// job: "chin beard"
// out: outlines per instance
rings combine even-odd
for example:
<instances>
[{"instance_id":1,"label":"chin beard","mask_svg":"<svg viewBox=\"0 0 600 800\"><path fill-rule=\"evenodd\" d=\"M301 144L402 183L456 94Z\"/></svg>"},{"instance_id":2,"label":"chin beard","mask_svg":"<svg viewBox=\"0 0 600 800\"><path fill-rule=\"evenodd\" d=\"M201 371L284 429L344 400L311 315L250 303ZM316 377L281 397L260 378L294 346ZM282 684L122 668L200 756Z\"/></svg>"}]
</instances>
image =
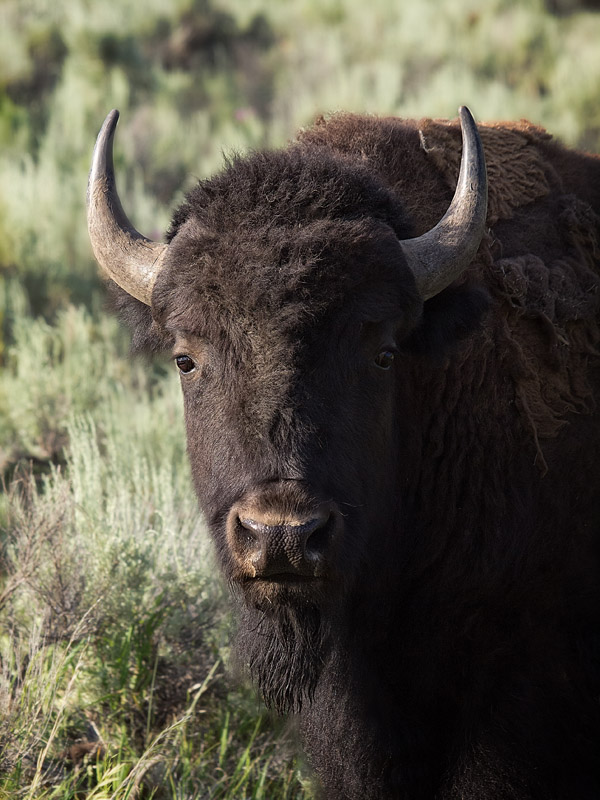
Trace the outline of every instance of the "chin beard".
<instances>
[{"instance_id":1,"label":"chin beard","mask_svg":"<svg viewBox=\"0 0 600 800\"><path fill-rule=\"evenodd\" d=\"M267 706L280 714L300 712L304 704L311 702L327 655L329 636L328 625L323 619L321 612L316 606L307 604L299 608L280 606L267 610L240 605L237 616L238 626L235 638L235 648L238 662L244 671L257 686Z\"/></svg>"}]
</instances>

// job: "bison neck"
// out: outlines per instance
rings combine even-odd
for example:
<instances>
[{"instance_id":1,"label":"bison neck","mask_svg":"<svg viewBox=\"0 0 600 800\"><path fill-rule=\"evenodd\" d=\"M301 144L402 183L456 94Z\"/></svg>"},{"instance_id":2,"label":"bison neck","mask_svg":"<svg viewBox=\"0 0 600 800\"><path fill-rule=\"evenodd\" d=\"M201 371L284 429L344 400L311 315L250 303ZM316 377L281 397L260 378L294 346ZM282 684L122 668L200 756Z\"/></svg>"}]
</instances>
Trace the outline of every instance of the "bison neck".
<instances>
[{"instance_id":1,"label":"bison neck","mask_svg":"<svg viewBox=\"0 0 600 800\"><path fill-rule=\"evenodd\" d=\"M433 574L426 588L405 595L406 604L400 611L392 609L389 595L356 598L343 629L337 628L311 701L301 709L299 724L307 754L324 787L322 797L328 800L454 799L475 800L498 796L492 790L501 775L502 785L511 786L510 800L547 800L552 786L558 787L556 797L568 798L573 781L579 781L577 797L590 797L591 774L599 766L593 750L597 735L586 698L571 689L581 677L577 633L546 603L552 622L546 626L540 620L542 602L524 609L487 596L470 600L446 593ZM588 742L569 740L563 731L588 728Z\"/></svg>"}]
</instances>

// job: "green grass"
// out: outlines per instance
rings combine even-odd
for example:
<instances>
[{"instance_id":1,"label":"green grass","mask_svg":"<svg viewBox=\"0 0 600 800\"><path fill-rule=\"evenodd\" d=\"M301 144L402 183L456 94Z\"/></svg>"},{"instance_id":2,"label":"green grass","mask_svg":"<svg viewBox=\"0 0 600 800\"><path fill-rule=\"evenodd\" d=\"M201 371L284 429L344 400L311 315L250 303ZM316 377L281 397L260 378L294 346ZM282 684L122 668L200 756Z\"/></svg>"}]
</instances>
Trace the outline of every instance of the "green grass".
<instances>
[{"instance_id":1,"label":"green grass","mask_svg":"<svg viewBox=\"0 0 600 800\"><path fill-rule=\"evenodd\" d=\"M141 780L170 797L301 797L293 766L276 748L271 720L261 711L252 693L234 689L223 668L229 627L221 585L214 577L214 564L189 485L189 477L183 451L177 393L158 384L150 394L139 388L134 420L117 387L94 421L88 413L72 416L66 421L69 444L67 461L37 478L27 471L14 478L5 514L3 559L4 579L0 608L6 627L0 638L2 669L0 677L0 747L3 753L3 785L8 797L19 788L23 797L74 797L81 781L90 781L89 797L128 797ZM91 718L105 740L105 757L74 772L64 754L69 744L83 736Z\"/></svg>"},{"instance_id":2,"label":"green grass","mask_svg":"<svg viewBox=\"0 0 600 800\"><path fill-rule=\"evenodd\" d=\"M90 2L86 0L4 0L0 7L0 463L5 490L0 500L0 798L236 798L312 798L308 772L289 755L296 750L287 728L264 713L253 692L228 674L229 606L194 497L186 458L180 395L174 368L164 360L152 363L129 356L127 336L103 309L104 294L86 235L85 188L93 141L107 111L116 106L122 111L115 147L120 195L137 228L157 239L166 228L170 213L196 179L220 169L224 153L281 145L319 113L340 110L411 116L455 116L458 105L467 102L479 119L528 117L576 147L600 150L600 15L582 12L560 17L548 13L542 0L456 0L450 3L379 0L198 0ZM69 759L69 747L98 731L100 753L80 761Z\"/></svg>"}]
</instances>

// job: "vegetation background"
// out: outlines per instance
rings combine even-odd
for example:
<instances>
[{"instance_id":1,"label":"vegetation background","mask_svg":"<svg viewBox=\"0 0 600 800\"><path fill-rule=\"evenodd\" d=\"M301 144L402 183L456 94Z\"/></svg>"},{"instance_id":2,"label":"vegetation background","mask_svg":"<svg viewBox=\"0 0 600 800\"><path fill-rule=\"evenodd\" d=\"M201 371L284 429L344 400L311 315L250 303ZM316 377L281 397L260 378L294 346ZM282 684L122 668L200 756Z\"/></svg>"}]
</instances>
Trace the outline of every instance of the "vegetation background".
<instances>
[{"instance_id":1,"label":"vegetation background","mask_svg":"<svg viewBox=\"0 0 600 800\"><path fill-rule=\"evenodd\" d=\"M0 501L0 798L311 798L307 769L294 759L289 730L264 712L254 694L231 678L228 606L191 488L186 459L178 381L169 361L146 362L129 357L127 338L104 308L104 294L87 239L84 204L86 180L94 139L107 111L116 106L122 113L116 144L116 165L121 195L138 229L159 239L172 211L197 178L219 170L225 153L281 145L320 113L339 109L405 116L454 116L459 103L468 103L479 119L529 117L574 147L600 151L600 2L573 0L369 0L83 0L0 0L0 467L5 489Z\"/></svg>"}]
</instances>

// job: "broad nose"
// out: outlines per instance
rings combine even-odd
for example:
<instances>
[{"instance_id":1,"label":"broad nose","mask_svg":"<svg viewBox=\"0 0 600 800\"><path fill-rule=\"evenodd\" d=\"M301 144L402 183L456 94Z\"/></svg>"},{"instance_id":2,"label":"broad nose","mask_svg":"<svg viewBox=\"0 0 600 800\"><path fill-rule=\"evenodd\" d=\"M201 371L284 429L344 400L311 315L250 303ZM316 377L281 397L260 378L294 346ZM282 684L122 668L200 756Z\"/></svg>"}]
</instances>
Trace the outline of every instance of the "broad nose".
<instances>
[{"instance_id":1,"label":"broad nose","mask_svg":"<svg viewBox=\"0 0 600 800\"><path fill-rule=\"evenodd\" d=\"M318 577L323 572L332 543L336 526L336 517L332 504L325 504L294 514L263 510L256 505L246 504L234 516L234 550L239 559L246 564L255 577L294 576Z\"/></svg>"}]
</instances>

